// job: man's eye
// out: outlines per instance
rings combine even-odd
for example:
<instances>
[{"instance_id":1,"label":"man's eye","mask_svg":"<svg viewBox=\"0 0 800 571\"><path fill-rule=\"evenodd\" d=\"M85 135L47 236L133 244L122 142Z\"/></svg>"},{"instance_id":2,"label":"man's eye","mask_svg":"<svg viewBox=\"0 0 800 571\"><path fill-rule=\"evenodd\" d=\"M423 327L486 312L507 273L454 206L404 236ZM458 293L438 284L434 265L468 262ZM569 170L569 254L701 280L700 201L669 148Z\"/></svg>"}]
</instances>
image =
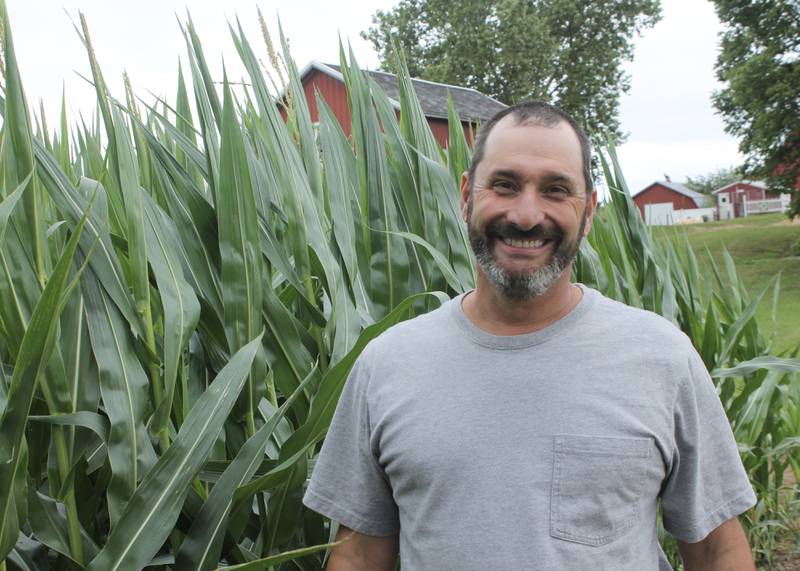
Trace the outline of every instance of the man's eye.
<instances>
[{"instance_id":1,"label":"man's eye","mask_svg":"<svg viewBox=\"0 0 800 571\"><path fill-rule=\"evenodd\" d=\"M493 182L493 188L499 189L503 191L510 191L514 189L513 185L510 181L504 180L498 180Z\"/></svg>"},{"instance_id":2,"label":"man's eye","mask_svg":"<svg viewBox=\"0 0 800 571\"><path fill-rule=\"evenodd\" d=\"M570 190L566 188L561 186L554 186L552 187L548 187L547 191L549 194L562 195L566 195L570 194Z\"/></svg>"}]
</instances>

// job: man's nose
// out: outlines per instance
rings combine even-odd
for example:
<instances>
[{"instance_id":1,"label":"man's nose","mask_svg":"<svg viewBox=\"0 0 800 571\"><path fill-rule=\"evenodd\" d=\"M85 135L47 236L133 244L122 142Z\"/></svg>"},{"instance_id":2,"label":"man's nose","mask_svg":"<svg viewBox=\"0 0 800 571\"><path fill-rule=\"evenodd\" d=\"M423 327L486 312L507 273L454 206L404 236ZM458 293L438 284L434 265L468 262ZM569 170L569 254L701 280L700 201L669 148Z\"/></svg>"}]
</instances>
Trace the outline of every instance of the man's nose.
<instances>
[{"instance_id":1,"label":"man's nose","mask_svg":"<svg viewBox=\"0 0 800 571\"><path fill-rule=\"evenodd\" d=\"M545 217L543 199L538 190L531 188L527 188L518 194L509 206L509 210L507 214L507 220L523 230L529 230L542 223Z\"/></svg>"}]
</instances>

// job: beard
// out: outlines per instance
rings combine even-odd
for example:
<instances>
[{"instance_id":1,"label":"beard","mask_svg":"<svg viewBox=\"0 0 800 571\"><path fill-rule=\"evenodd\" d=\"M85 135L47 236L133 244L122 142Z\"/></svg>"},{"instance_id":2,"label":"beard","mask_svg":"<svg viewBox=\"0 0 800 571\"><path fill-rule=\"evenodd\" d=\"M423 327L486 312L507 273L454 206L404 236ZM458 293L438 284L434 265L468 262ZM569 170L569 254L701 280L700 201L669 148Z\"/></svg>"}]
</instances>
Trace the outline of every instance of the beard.
<instances>
[{"instance_id":1,"label":"beard","mask_svg":"<svg viewBox=\"0 0 800 571\"><path fill-rule=\"evenodd\" d=\"M482 233L471 220L471 202L468 206L468 233L471 246L475 254L477 262L484 274L501 295L511 300L524 301L539 297L550 289L562 276L564 272L571 264L577 254L587 219L587 211L585 211L576 238L569 241L559 228L547 228L541 225L525 231L514 224L495 221L490 223ZM548 240L554 244L555 250L544 265L524 272L510 272L498 261L494 251L494 242L503 238L522 240Z\"/></svg>"}]
</instances>

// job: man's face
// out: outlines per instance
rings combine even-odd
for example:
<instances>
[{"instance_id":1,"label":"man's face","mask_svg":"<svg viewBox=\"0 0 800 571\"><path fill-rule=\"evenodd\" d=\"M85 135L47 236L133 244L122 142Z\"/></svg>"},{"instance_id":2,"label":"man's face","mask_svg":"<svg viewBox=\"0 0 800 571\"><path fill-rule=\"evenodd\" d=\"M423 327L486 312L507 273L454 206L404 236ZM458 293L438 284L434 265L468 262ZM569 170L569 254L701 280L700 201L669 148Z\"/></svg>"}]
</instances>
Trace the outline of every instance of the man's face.
<instances>
[{"instance_id":1,"label":"man's face","mask_svg":"<svg viewBox=\"0 0 800 571\"><path fill-rule=\"evenodd\" d=\"M469 181L466 174L462 177L462 207L467 218L470 241L478 262L479 270L500 293L509 299L526 300L539 296L551 288L571 265L581 240L589 232L596 202L596 194L587 195L583 177L580 142L568 123L562 122L552 127L545 127L534 123L518 124L513 117L506 117L495 126L486 141L484 157L475 171L475 180Z\"/></svg>"}]
</instances>

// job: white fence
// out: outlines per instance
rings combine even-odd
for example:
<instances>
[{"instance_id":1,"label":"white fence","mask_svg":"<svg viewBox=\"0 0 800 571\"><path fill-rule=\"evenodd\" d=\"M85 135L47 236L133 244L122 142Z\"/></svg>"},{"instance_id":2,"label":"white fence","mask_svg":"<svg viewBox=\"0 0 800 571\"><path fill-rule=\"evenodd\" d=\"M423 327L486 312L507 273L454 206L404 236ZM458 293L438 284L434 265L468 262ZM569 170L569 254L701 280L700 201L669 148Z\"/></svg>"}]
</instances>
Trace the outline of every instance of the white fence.
<instances>
[{"instance_id":1,"label":"white fence","mask_svg":"<svg viewBox=\"0 0 800 571\"><path fill-rule=\"evenodd\" d=\"M790 195L786 193L780 195L780 198L769 199L753 201L743 200L743 211L742 215L746 217L750 215L777 212L784 212L789 209L790 199Z\"/></svg>"},{"instance_id":2,"label":"white fence","mask_svg":"<svg viewBox=\"0 0 800 571\"><path fill-rule=\"evenodd\" d=\"M698 223L714 220L716 208L705 208L674 210L672 203L659 203L655 204L646 204L644 209L645 219L645 223L649 225L662 225L683 224Z\"/></svg>"}]
</instances>

